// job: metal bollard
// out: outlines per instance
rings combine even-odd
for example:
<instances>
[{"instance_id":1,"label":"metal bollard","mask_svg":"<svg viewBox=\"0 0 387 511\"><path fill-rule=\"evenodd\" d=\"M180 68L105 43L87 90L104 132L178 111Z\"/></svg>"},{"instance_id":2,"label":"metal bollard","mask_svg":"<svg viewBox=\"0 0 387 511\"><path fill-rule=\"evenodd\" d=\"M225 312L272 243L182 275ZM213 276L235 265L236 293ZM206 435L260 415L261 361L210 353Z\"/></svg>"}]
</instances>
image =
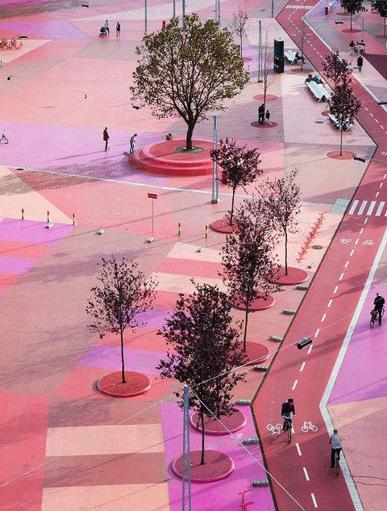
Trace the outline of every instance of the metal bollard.
<instances>
[{"instance_id":1,"label":"metal bollard","mask_svg":"<svg viewBox=\"0 0 387 511\"><path fill-rule=\"evenodd\" d=\"M208 239L208 227L209 226L205 225L205 233L204 235L205 239Z\"/></svg>"},{"instance_id":2,"label":"metal bollard","mask_svg":"<svg viewBox=\"0 0 387 511\"><path fill-rule=\"evenodd\" d=\"M47 209L47 224L51 223L50 222L50 213Z\"/></svg>"},{"instance_id":3,"label":"metal bollard","mask_svg":"<svg viewBox=\"0 0 387 511\"><path fill-rule=\"evenodd\" d=\"M75 213L73 213L72 216L72 221L74 227L76 225L75 218Z\"/></svg>"},{"instance_id":4,"label":"metal bollard","mask_svg":"<svg viewBox=\"0 0 387 511\"><path fill-rule=\"evenodd\" d=\"M21 219L24 220L24 208L22 208L21 213Z\"/></svg>"},{"instance_id":5,"label":"metal bollard","mask_svg":"<svg viewBox=\"0 0 387 511\"><path fill-rule=\"evenodd\" d=\"M177 235L180 236L181 236L181 224L182 223L178 222L178 231Z\"/></svg>"}]
</instances>

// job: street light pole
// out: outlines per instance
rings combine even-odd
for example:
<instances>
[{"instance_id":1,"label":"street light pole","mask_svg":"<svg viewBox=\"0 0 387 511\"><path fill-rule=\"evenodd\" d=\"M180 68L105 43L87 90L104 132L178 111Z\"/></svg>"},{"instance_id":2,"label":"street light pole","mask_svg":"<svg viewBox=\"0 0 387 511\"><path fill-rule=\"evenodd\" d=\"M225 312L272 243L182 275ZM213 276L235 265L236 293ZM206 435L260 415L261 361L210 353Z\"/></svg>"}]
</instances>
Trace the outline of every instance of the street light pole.
<instances>
[{"instance_id":1,"label":"street light pole","mask_svg":"<svg viewBox=\"0 0 387 511\"><path fill-rule=\"evenodd\" d=\"M274 15L274 0L271 0L271 16L273 19Z\"/></svg>"},{"instance_id":2,"label":"street light pole","mask_svg":"<svg viewBox=\"0 0 387 511\"><path fill-rule=\"evenodd\" d=\"M262 64L262 29L261 20L259 20L258 25L259 30L258 39L258 60L257 79L258 83L263 81L262 80L261 72Z\"/></svg>"},{"instance_id":3,"label":"street light pole","mask_svg":"<svg viewBox=\"0 0 387 511\"><path fill-rule=\"evenodd\" d=\"M145 33L147 33L148 25L148 0L145 0L145 5L144 3L145 11Z\"/></svg>"},{"instance_id":4,"label":"street light pole","mask_svg":"<svg viewBox=\"0 0 387 511\"><path fill-rule=\"evenodd\" d=\"M176 16L176 0L173 0L173 18L177 17Z\"/></svg>"},{"instance_id":5,"label":"street light pole","mask_svg":"<svg viewBox=\"0 0 387 511\"><path fill-rule=\"evenodd\" d=\"M212 184L212 199L210 203L215 204L219 203L219 193L218 172L218 168L217 161L213 160ZM213 117L213 149L217 149L217 144L218 134L217 117L215 114Z\"/></svg>"},{"instance_id":6,"label":"street light pole","mask_svg":"<svg viewBox=\"0 0 387 511\"><path fill-rule=\"evenodd\" d=\"M182 10L183 22L186 14L186 0L182 0Z\"/></svg>"}]
</instances>

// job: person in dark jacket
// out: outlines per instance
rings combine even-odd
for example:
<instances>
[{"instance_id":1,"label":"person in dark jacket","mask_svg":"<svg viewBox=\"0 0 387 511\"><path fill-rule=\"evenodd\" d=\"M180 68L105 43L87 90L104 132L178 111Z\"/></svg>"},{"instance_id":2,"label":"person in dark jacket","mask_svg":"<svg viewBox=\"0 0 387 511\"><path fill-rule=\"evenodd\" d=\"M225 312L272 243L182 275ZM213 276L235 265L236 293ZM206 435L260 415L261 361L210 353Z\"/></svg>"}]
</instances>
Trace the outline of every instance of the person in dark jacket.
<instances>
[{"instance_id":1,"label":"person in dark jacket","mask_svg":"<svg viewBox=\"0 0 387 511\"><path fill-rule=\"evenodd\" d=\"M291 425L292 419L292 418L295 414L295 410L294 401L291 397L288 400L283 403L282 402L281 411L281 416L282 416L284 420L283 431L287 430L289 426L289 421Z\"/></svg>"},{"instance_id":2,"label":"person in dark jacket","mask_svg":"<svg viewBox=\"0 0 387 511\"><path fill-rule=\"evenodd\" d=\"M264 124L265 109L264 104L261 104L258 109L258 123L260 124Z\"/></svg>"},{"instance_id":3,"label":"person in dark jacket","mask_svg":"<svg viewBox=\"0 0 387 511\"><path fill-rule=\"evenodd\" d=\"M374 300L374 310L377 314L379 326L381 325L383 312L384 307L385 303L385 299L378 293L376 293L376 296Z\"/></svg>"},{"instance_id":4,"label":"person in dark jacket","mask_svg":"<svg viewBox=\"0 0 387 511\"><path fill-rule=\"evenodd\" d=\"M105 153L108 149L108 143L110 136L109 138L108 129L106 126L103 131L103 139L105 142Z\"/></svg>"},{"instance_id":5,"label":"person in dark jacket","mask_svg":"<svg viewBox=\"0 0 387 511\"><path fill-rule=\"evenodd\" d=\"M357 58L357 66L359 70L359 72L361 72L363 64L363 58L360 54Z\"/></svg>"}]
</instances>

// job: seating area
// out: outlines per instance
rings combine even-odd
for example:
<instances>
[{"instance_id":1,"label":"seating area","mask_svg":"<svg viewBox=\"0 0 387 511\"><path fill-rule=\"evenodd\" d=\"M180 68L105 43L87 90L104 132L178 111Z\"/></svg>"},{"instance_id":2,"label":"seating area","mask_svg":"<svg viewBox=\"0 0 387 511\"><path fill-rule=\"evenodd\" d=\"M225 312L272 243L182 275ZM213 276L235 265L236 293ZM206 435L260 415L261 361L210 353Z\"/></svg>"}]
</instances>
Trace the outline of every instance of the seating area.
<instances>
[{"instance_id":1,"label":"seating area","mask_svg":"<svg viewBox=\"0 0 387 511\"><path fill-rule=\"evenodd\" d=\"M297 62L297 57L296 59L297 52L295 51L290 50L286 50L284 53L284 55L287 61L291 64L293 64Z\"/></svg>"},{"instance_id":2,"label":"seating area","mask_svg":"<svg viewBox=\"0 0 387 511\"><path fill-rule=\"evenodd\" d=\"M331 94L328 90L324 85L323 81L317 76L311 77L310 76L304 81L307 87L317 101L321 102L325 102L331 100Z\"/></svg>"},{"instance_id":3,"label":"seating area","mask_svg":"<svg viewBox=\"0 0 387 511\"><path fill-rule=\"evenodd\" d=\"M23 45L21 41L20 40L16 40L16 38L9 39L5 38L1 38L0 43L0 48L1 50L5 50L20 49Z\"/></svg>"},{"instance_id":4,"label":"seating area","mask_svg":"<svg viewBox=\"0 0 387 511\"><path fill-rule=\"evenodd\" d=\"M329 119L336 128L336 129L340 130L341 128L341 124L338 120L334 115L330 113L329 116L328 114ZM342 126L342 130L345 131L347 131L351 130L352 126L352 123L346 122L344 122Z\"/></svg>"}]
</instances>

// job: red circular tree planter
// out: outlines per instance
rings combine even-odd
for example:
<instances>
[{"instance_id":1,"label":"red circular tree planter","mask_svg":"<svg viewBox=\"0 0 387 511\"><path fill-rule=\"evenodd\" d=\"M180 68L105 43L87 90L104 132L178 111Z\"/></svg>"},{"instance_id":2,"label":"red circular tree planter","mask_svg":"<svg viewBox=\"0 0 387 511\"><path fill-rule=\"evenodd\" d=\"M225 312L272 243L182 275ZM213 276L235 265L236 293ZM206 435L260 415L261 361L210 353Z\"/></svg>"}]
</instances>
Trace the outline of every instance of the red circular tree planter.
<instances>
[{"instance_id":1,"label":"red circular tree planter","mask_svg":"<svg viewBox=\"0 0 387 511\"><path fill-rule=\"evenodd\" d=\"M204 483L214 482L225 478L233 472L234 468L234 463L232 458L221 452L212 450L205 450L205 464L200 466L201 456L201 451L193 451L190 453L191 465L191 482ZM182 479L184 468L182 455L171 463L171 468L174 474Z\"/></svg>"},{"instance_id":2,"label":"red circular tree planter","mask_svg":"<svg viewBox=\"0 0 387 511\"><path fill-rule=\"evenodd\" d=\"M223 218L215 221L210 224L211 229L217 232L225 234L230 234L236 231L236 229L235 225L229 225L229 222L227 218Z\"/></svg>"},{"instance_id":3,"label":"red circular tree planter","mask_svg":"<svg viewBox=\"0 0 387 511\"><path fill-rule=\"evenodd\" d=\"M361 29L353 28L352 30L349 28L345 28L347 29L343 29L342 32L347 33L358 33L363 31Z\"/></svg>"},{"instance_id":4,"label":"red circular tree planter","mask_svg":"<svg viewBox=\"0 0 387 511\"><path fill-rule=\"evenodd\" d=\"M151 380L148 376L141 373L130 371L125 371L126 383L122 383L122 375L120 370L106 375L97 381L96 385L100 392L115 397L133 397L144 393L151 388Z\"/></svg>"},{"instance_id":5,"label":"red circular tree planter","mask_svg":"<svg viewBox=\"0 0 387 511\"><path fill-rule=\"evenodd\" d=\"M268 359L269 355L269 349L264 345L259 343L251 342L246 342L246 355L248 360L247 365L254 365L261 364Z\"/></svg>"},{"instance_id":6,"label":"red circular tree planter","mask_svg":"<svg viewBox=\"0 0 387 511\"><path fill-rule=\"evenodd\" d=\"M239 409L235 409L231 415L227 416L220 417L220 422L214 418L205 416L204 419L204 425L205 433L211 435L228 435L230 430L231 434L241 429L245 426L247 422L246 418L243 413ZM198 423L199 413L195 412L190 417L190 423L193 428L198 431L202 432L201 424L197 425ZM222 426L223 423L225 427Z\"/></svg>"},{"instance_id":7,"label":"red circular tree planter","mask_svg":"<svg viewBox=\"0 0 387 511\"><path fill-rule=\"evenodd\" d=\"M281 267L273 276L271 280L273 282L282 285L294 285L299 284L305 282L308 278L308 274L305 270L298 268L292 267L288 267L288 271L285 275L285 268Z\"/></svg>"},{"instance_id":8,"label":"red circular tree planter","mask_svg":"<svg viewBox=\"0 0 387 511\"><path fill-rule=\"evenodd\" d=\"M266 297L262 296L255 300L250 304L249 311L253 312L261 310L265 310L273 306L275 302L275 298L271 295L270 295ZM246 310L243 301L240 299L235 299L232 304L235 308L242 310Z\"/></svg>"},{"instance_id":9,"label":"red circular tree planter","mask_svg":"<svg viewBox=\"0 0 387 511\"><path fill-rule=\"evenodd\" d=\"M200 151L185 152L181 150L185 145L185 140L181 140L164 141L149 145L129 156L129 163L138 168L147 172L167 176L200 176L212 174L212 161L210 157L210 151L214 143L204 140L193 140L193 146L200 148Z\"/></svg>"},{"instance_id":10,"label":"red circular tree planter","mask_svg":"<svg viewBox=\"0 0 387 511\"><path fill-rule=\"evenodd\" d=\"M267 94L266 97L266 101L273 101L278 99L278 96L270 94ZM263 101L264 99L264 95L262 94L257 94L259 95L255 95L253 98L259 101Z\"/></svg>"},{"instance_id":11,"label":"red circular tree planter","mask_svg":"<svg viewBox=\"0 0 387 511\"><path fill-rule=\"evenodd\" d=\"M348 160L353 159L354 153L346 151L342 151L342 152L341 156L339 151L331 151L327 153L327 155L329 158L341 160Z\"/></svg>"},{"instance_id":12,"label":"red circular tree planter","mask_svg":"<svg viewBox=\"0 0 387 511\"><path fill-rule=\"evenodd\" d=\"M250 122L251 126L259 128L273 128L278 126L278 123L277 123L273 121L265 121L265 123L263 124L258 123L258 121Z\"/></svg>"}]
</instances>

